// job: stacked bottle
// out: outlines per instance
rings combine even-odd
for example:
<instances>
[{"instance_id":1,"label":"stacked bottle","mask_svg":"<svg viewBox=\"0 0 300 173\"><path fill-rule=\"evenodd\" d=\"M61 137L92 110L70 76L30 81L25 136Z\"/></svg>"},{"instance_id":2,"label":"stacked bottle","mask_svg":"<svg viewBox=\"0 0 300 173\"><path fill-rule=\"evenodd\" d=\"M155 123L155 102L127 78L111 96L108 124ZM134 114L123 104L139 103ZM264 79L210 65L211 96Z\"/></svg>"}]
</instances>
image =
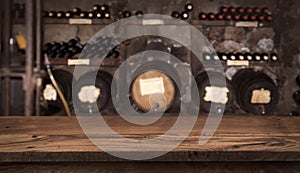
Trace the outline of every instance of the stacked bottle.
<instances>
[{"instance_id":1,"label":"stacked bottle","mask_svg":"<svg viewBox=\"0 0 300 173\"><path fill-rule=\"evenodd\" d=\"M215 53L209 53L205 52L204 54L203 52L203 59L206 61L215 61L219 60L223 61L232 60L242 60L253 61L262 62L260 61L269 62L274 62L278 61L278 55L275 53L239 53L241 52L235 53L225 53L221 52Z\"/></svg>"},{"instance_id":2,"label":"stacked bottle","mask_svg":"<svg viewBox=\"0 0 300 173\"><path fill-rule=\"evenodd\" d=\"M202 20L224 20L243 21L253 21L266 22L270 22L273 20L271 12L267 9L269 8L247 7L221 7L218 13L207 13L201 12L199 15L199 19Z\"/></svg>"}]
</instances>

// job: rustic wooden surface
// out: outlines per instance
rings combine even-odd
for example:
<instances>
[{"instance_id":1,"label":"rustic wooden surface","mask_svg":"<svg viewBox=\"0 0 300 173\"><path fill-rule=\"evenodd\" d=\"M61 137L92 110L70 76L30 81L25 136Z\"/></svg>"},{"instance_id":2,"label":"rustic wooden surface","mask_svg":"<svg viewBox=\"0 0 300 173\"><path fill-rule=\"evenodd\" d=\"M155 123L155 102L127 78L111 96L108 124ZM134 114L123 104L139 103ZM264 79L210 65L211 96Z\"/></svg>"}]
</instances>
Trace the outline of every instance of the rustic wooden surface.
<instances>
[{"instance_id":1,"label":"rustic wooden surface","mask_svg":"<svg viewBox=\"0 0 300 173\"><path fill-rule=\"evenodd\" d=\"M300 117L276 116L224 116L218 129L209 142L204 145L198 145L198 141L201 130L206 119L206 116L200 116L194 129L182 144L172 151L165 155L158 158L153 159L153 161L296 161L300 162ZM90 142L81 129L75 117L0 117L0 163L19 162L85 162L118 161L122 160L103 152ZM128 137L132 136L139 139L152 138L163 133L171 127L178 117L175 116L166 116L162 118L156 123L150 126L143 127L135 126L131 126L123 120L115 116L104 116L107 123L117 132Z\"/></svg>"}]
</instances>

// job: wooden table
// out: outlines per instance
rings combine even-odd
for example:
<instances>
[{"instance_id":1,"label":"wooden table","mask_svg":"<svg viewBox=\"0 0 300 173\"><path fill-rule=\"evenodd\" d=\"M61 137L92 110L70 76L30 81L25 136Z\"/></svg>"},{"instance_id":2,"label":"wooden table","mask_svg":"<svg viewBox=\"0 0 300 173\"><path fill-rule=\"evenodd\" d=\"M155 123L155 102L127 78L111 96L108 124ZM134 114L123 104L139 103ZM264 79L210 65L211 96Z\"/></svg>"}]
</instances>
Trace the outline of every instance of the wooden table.
<instances>
[{"instance_id":1,"label":"wooden table","mask_svg":"<svg viewBox=\"0 0 300 173\"><path fill-rule=\"evenodd\" d=\"M189 136L174 150L160 157L145 161L130 161L117 158L102 151L93 144L84 134L75 117L0 117L0 172L47 172L51 171L58 172L166 172L170 171L175 172L253 172L300 172L300 117L282 116L224 116L219 127L213 137L204 145L198 145L199 136L207 116L199 116L196 124ZM157 122L152 125L144 127L131 125L127 122L117 116L105 116L104 118L109 125L121 135L138 139L142 139L153 138L162 134L170 128L177 119L177 116L167 116L163 117Z\"/></svg>"}]
</instances>

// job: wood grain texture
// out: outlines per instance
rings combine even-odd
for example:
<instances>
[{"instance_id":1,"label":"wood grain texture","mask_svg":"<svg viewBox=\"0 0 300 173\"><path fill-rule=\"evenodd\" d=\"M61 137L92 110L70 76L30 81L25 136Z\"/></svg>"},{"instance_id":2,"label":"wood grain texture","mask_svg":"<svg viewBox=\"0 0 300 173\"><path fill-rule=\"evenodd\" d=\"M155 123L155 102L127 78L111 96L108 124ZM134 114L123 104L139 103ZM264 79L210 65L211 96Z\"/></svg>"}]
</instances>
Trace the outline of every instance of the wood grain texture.
<instances>
[{"instance_id":1,"label":"wood grain texture","mask_svg":"<svg viewBox=\"0 0 300 173\"><path fill-rule=\"evenodd\" d=\"M15 164L0 164L0 173L50 173L104 173L141 173L139 172L148 173L164 173L168 172L177 173L228 173L234 172L241 173L298 173L300 169L299 163L295 162L100 162L98 163L53 163Z\"/></svg>"},{"instance_id":2,"label":"wood grain texture","mask_svg":"<svg viewBox=\"0 0 300 173\"><path fill-rule=\"evenodd\" d=\"M198 120L193 130L183 143L182 143L175 149L167 154L152 160L157 161L300 161L300 117L276 116L224 116L218 129L213 137L204 145L198 145L199 136L205 122L207 116L199 116ZM117 161L121 160L102 151L93 144L85 135L81 129L75 117L0 117L0 162L74 162ZM119 117L115 116L105 116L104 118L111 128L120 134L130 138L141 139L153 138L163 134L172 126L177 119L177 116L165 116L155 123L148 126L143 126L131 125L127 122ZM99 132L99 136L110 138L111 136Z\"/></svg>"}]
</instances>

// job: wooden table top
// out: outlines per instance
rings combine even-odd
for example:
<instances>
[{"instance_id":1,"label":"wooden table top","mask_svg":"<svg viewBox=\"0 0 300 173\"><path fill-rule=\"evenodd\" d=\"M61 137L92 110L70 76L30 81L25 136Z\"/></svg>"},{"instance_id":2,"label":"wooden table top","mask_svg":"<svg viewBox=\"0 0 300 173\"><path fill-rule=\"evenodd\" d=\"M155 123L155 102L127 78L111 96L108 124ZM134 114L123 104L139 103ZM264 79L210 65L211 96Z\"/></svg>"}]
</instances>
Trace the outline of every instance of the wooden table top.
<instances>
[{"instance_id":1,"label":"wooden table top","mask_svg":"<svg viewBox=\"0 0 300 173\"><path fill-rule=\"evenodd\" d=\"M207 116L199 116L196 124L189 136L178 146L173 151L152 160L155 161L300 161L300 117L284 116L232 116L224 115L221 123L213 137L207 143L203 145L198 144L199 137ZM9 117L0 117L0 162L73 162L118 161L123 160L102 151L91 142L84 134L76 118L72 117L54 116L50 117L22 117L13 116ZM152 125L143 127L131 125L122 119L116 116L104 116L105 121L116 131L120 134L130 138L143 139L152 138L164 134L173 124L177 120L177 116L164 116L157 122Z\"/></svg>"}]
</instances>

